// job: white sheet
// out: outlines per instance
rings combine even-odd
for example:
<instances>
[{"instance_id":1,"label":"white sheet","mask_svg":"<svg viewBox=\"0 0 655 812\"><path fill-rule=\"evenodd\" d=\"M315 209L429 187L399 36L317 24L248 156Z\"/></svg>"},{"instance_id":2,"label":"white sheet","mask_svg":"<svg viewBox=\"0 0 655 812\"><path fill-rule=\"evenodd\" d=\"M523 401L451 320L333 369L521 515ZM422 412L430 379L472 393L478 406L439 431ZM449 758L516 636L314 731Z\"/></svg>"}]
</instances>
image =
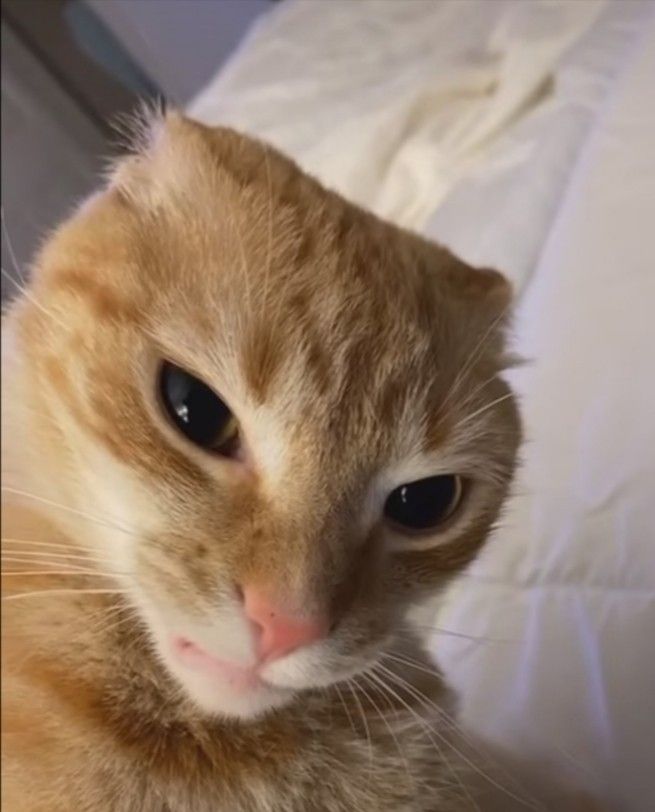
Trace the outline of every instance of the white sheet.
<instances>
[{"instance_id":1,"label":"white sheet","mask_svg":"<svg viewBox=\"0 0 655 812\"><path fill-rule=\"evenodd\" d=\"M652 102L655 73L655 23L641 37L575 171L518 316L517 341L522 352L535 362L512 376L522 399L528 442L514 497L500 533L451 595L451 604L439 620L445 627L518 642L463 646L455 641L436 641L454 683L463 690L463 715L475 728L536 759L547 759L573 783L594 789L616 809L651 811L655 806L655 502L655 319L655 106Z\"/></svg>"},{"instance_id":2,"label":"white sheet","mask_svg":"<svg viewBox=\"0 0 655 812\"><path fill-rule=\"evenodd\" d=\"M500 267L520 286L529 274L584 135L612 80L641 15L638 3L578 0L401 0L288 0L257 26L236 58L202 92L188 109L200 120L226 123L259 135L295 157L301 165L347 197L404 226L438 236L467 258Z\"/></svg>"},{"instance_id":3,"label":"white sheet","mask_svg":"<svg viewBox=\"0 0 655 812\"><path fill-rule=\"evenodd\" d=\"M523 399L528 436L517 494L486 553L450 593L438 623L460 632L509 642L470 642L437 636L434 649L461 693L463 718L476 729L553 766L576 784L598 790L614 810L650 810L655 796L655 462L654 321L649 312L655 302L655 128L653 96L655 39L650 3L481 0L446 2L313 2L288 0L258 26L241 52L191 106L191 112L207 121L230 123L273 141L328 183L382 214L446 242L470 261L502 268L524 292L517 325L517 347L535 363L513 377Z\"/></svg>"}]
</instances>

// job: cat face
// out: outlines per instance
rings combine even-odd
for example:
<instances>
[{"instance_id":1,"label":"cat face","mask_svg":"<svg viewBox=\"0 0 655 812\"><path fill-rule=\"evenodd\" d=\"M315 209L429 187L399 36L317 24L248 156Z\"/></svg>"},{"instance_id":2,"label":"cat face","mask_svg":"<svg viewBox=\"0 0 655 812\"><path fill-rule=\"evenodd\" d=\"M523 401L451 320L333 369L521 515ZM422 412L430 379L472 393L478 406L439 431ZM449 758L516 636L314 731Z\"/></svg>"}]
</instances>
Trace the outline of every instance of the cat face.
<instances>
[{"instance_id":1,"label":"cat face","mask_svg":"<svg viewBox=\"0 0 655 812\"><path fill-rule=\"evenodd\" d=\"M50 239L38 261L30 296L15 308L19 334L49 430L38 433L43 463L63 502L105 518L107 524L76 522L74 532L106 557L144 620L159 657L190 698L206 712L251 717L290 701L299 691L344 680L375 663L396 638L409 634L407 610L437 591L475 555L497 515L513 471L519 432L514 403L502 379L502 324L509 297L506 283L494 272L472 270L444 250L362 212L321 187L275 151L227 130L209 130L176 115L152 126L137 153L119 163L105 191L89 201Z\"/></svg>"}]
</instances>

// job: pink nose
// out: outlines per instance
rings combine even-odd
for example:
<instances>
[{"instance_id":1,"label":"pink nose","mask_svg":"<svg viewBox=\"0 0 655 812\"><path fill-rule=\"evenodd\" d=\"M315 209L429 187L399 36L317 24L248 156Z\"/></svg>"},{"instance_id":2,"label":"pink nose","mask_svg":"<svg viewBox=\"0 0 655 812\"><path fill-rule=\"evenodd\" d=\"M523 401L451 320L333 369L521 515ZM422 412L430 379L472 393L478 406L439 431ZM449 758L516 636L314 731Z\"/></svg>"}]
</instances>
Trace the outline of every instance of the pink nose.
<instances>
[{"instance_id":1,"label":"pink nose","mask_svg":"<svg viewBox=\"0 0 655 812\"><path fill-rule=\"evenodd\" d=\"M262 659L271 660L279 658L292 651L322 638L326 635L328 628L327 620L320 618L307 619L285 611L262 590L254 586L247 586L243 588L245 614L259 629L258 654Z\"/></svg>"}]
</instances>

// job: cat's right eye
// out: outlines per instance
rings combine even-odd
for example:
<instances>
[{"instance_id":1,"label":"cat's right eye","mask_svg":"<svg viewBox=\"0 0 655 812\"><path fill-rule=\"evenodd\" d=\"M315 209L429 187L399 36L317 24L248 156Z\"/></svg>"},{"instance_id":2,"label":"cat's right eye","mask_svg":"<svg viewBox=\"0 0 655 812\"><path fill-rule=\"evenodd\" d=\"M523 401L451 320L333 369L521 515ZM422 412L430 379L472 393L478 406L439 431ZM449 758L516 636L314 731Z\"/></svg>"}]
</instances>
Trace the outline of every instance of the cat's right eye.
<instances>
[{"instance_id":1,"label":"cat's right eye","mask_svg":"<svg viewBox=\"0 0 655 812\"><path fill-rule=\"evenodd\" d=\"M159 373L159 388L161 401L167 416L176 429L195 445L224 456L231 456L237 448L239 439L239 430L236 420L227 406L215 392L201 380L172 363L164 362Z\"/></svg>"},{"instance_id":2,"label":"cat's right eye","mask_svg":"<svg viewBox=\"0 0 655 812\"><path fill-rule=\"evenodd\" d=\"M399 486L388 496L384 510L385 516L392 525L410 534L433 532L451 518L461 503L464 491L463 478L457 475L439 475L418 480Z\"/></svg>"}]
</instances>

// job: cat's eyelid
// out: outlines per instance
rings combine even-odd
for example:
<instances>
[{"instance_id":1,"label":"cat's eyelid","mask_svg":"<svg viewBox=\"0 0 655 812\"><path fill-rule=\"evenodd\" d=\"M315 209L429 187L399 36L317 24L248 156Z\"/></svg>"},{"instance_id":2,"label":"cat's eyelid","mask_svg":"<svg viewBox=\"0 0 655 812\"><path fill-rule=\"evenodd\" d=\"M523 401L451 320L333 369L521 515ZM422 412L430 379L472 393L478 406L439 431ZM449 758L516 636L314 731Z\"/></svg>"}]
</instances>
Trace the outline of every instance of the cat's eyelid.
<instances>
[{"instance_id":1,"label":"cat's eyelid","mask_svg":"<svg viewBox=\"0 0 655 812\"><path fill-rule=\"evenodd\" d=\"M402 462L390 465L378 475L377 488L388 493L404 484L439 475L459 475L467 479L469 472L465 460L454 454L448 454L447 450L442 452L416 454Z\"/></svg>"}]
</instances>

